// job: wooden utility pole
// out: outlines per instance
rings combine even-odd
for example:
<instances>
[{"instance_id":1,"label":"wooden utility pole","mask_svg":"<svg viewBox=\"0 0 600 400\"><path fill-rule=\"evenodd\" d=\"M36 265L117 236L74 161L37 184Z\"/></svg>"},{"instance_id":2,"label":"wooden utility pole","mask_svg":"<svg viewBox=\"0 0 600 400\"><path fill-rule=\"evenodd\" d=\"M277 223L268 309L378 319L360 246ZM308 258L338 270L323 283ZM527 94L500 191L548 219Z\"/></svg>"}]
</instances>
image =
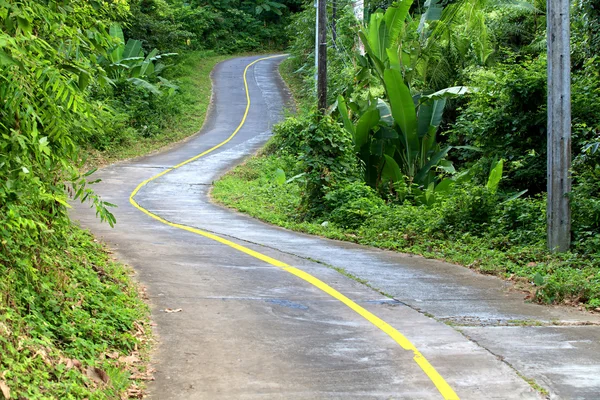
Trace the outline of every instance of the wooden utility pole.
<instances>
[{"instance_id":1,"label":"wooden utility pole","mask_svg":"<svg viewBox=\"0 0 600 400\"><path fill-rule=\"evenodd\" d=\"M570 70L570 37L569 0L547 0L547 31L548 61L548 97L547 110L548 114L547 151L547 190L548 194L547 207L547 228L548 246L551 251L566 251L570 248L571 215L568 195L571 190L571 179L570 175L571 159L571 93Z\"/></svg>"},{"instance_id":2,"label":"wooden utility pole","mask_svg":"<svg viewBox=\"0 0 600 400\"><path fill-rule=\"evenodd\" d=\"M326 25L327 19L326 0L318 0L317 15L317 29L318 45L317 86L317 91L318 107L319 111L323 113L327 107L327 27Z\"/></svg>"}]
</instances>

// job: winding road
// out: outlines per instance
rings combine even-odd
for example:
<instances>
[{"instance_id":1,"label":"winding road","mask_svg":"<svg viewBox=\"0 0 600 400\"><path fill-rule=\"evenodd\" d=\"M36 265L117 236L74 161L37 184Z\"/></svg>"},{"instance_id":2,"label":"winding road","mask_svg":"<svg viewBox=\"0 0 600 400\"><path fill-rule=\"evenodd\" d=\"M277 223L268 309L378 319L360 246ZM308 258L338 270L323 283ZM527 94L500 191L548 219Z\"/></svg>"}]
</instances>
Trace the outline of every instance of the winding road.
<instances>
[{"instance_id":1,"label":"winding road","mask_svg":"<svg viewBox=\"0 0 600 400\"><path fill-rule=\"evenodd\" d=\"M102 180L96 190L105 200L118 205L114 230L96 220L93 211L84 206L75 207L73 216L109 244L121 260L133 266L148 289L159 341L156 362L156 379L149 387L153 399L350 399L540 399L540 395L515 371L519 369L571 398L588 398L600 388L600 363L583 356L569 365L581 366L584 384L568 385L568 371L550 378L543 363L527 364L527 357L511 354L511 339L497 340L499 334L510 335L508 320L567 321L588 331L577 331L588 348L578 347L583 355L600 349L598 328L596 317L572 311L524 304L521 295L510 290L502 281L457 266L291 232L252 219L210 203L209 192L212 182L241 160L259 149L269 139L271 126L280 120L289 97L277 71L281 56L235 58L219 64L213 72L213 101L202 132L166 151L109 166L96 173ZM393 295L393 300L333 269L339 267L368 281L373 286ZM183 309L176 313L164 313L164 309ZM486 327L499 328L492 335ZM462 330L452 327L461 321ZM553 340L563 343L563 336ZM557 329L554 325L541 328Z\"/></svg>"}]
</instances>

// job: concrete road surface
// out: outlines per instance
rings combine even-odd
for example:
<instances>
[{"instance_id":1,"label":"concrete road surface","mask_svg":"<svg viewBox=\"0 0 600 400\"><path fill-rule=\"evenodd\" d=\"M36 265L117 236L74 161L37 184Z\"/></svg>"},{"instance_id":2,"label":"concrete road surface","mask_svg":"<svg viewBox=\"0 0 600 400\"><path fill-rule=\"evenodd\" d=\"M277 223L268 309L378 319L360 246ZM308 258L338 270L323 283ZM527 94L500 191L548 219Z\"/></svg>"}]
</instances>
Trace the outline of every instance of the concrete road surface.
<instances>
[{"instance_id":1,"label":"concrete road surface","mask_svg":"<svg viewBox=\"0 0 600 400\"><path fill-rule=\"evenodd\" d=\"M256 150L269 138L271 126L280 120L289 97L276 69L282 57L267 58L247 66L261 57L245 57L222 62L213 71L213 105L201 133L165 152L115 164L99 171L97 191L105 200L117 204L115 229L99 223L87 206L77 206L72 215L111 246L121 260L133 266L148 289L160 344L154 358L157 379L149 385L151 399L533 399L543 398L524 378L533 379L555 399L600 399L600 329L598 316L567 309L545 307L524 303L523 296L499 279L483 276L459 266L286 231L211 204L208 194L212 181ZM337 272L333 267L342 268L394 298L386 296ZM207 153L181 166L181 163L202 153ZM167 308L183 310L177 313L165 313Z\"/></svg>"}]
</instances>

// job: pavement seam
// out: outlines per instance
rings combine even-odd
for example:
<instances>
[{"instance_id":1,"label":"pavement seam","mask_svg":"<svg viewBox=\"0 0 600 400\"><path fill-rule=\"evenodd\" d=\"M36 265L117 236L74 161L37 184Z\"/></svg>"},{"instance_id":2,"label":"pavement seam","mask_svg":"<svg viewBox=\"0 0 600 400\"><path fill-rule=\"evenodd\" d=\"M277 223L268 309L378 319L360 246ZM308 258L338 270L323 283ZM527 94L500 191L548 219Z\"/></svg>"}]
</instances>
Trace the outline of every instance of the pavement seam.
<instances>
[{"instance_id":1,"label":"pavement seam","mask_svg":"<svg viewBox=\"0 0 600 400\"><path fill-rule=\"evenodd\" d=\"M511 369L524 381L534 390L541 396L541 398L546 400L550 399L550 394L549 389L545 388L540 385L532 378L528 378L514 366L510 363L502 356L498 354L487 348L461 330L456 327L452 327L457 331L462 334L465 338L493 356Z\"/></svg>"}]
</instances>

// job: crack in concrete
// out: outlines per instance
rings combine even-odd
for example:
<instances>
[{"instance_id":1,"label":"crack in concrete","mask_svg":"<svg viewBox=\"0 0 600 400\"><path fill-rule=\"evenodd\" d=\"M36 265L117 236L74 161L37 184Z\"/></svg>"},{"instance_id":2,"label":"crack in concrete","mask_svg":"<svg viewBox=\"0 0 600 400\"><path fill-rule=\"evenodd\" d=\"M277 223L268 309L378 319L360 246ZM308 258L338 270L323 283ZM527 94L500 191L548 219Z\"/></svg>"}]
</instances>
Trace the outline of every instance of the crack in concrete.
<instances>
[{"instance_id":1,"label":"crack in concrete","mask_svg":"<svg viewBox=\"0 0 600 400\"><path fill-rule=\"evenodd\" d=\"M531 319L532 320L519 320L509 319L487 320L474 317L470 318L460 317L443 317L438 319L438 320L450 326L461 327L566 327L589 326L600 326L600 323L592 321L563 321L559 320L555 321L547 321Z\"/></svg>"},{"instance_id":2,"label":"crack in concrete","mask_svg":"<svg viewBox=\"0 0 600 400\"><path fill-rule=\"evenodd\" d=\"M466 339L473 343L480 348L486 351L511 369L524 381L531 386L531 388L537 392L542 398L547 400L550 399L549 393L549 389L541 386L534 380L530 378L528 378L515 367L510 363L501 355L497 354L490 349L484 346L474 339L459 329L455 328L458 332L462 334Z\"/></svg>"}]
</instances>

